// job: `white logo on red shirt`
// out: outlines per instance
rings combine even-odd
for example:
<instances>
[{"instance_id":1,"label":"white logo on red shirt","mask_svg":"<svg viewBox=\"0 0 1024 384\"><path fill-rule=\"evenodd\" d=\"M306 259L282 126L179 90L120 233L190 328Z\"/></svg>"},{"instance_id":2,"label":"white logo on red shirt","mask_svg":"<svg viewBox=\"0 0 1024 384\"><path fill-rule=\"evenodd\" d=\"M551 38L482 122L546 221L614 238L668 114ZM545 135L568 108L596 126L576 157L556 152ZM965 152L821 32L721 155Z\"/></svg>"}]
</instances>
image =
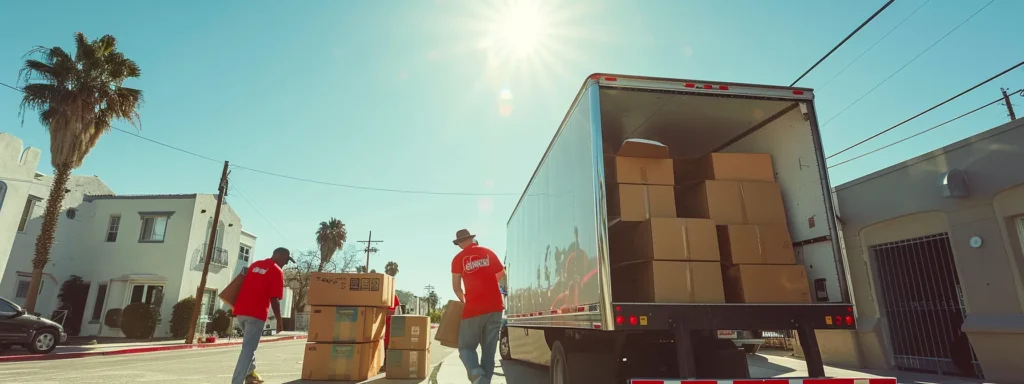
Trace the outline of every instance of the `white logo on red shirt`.
<instances>
[{"instance_id":1,"label":"white logo on red shirt","mask_svg":"<svg viewBox=\"0 0 1024 384\"><path fill-rule=\"evenodd\" d=\"M261 275L265 274L270 270L266 269L268 268L254 267L252 271L255 273L261 274Z\"/></svg>"},{"instance_id":2,"label":"white logo on red shirt","mask_svg":"<svg viewBox=\"0 0 1024 384\"><path fill-rule=\"evenodd\" d=\"M474 259L475 256L468 256L464 265L464 269L465 273L472 273L481 268L489 267L489 258L485 256L484 258L475 260Z\"/></svg>"}]
</instances>

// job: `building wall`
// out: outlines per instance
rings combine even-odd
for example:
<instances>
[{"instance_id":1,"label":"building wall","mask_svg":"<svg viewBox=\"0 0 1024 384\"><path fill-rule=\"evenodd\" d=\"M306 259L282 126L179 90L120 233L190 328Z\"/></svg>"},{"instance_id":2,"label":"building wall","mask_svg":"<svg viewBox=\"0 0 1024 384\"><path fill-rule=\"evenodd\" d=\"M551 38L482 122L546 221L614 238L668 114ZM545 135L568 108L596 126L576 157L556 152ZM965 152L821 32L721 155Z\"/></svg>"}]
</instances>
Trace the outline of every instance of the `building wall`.
<instances>
[{"instance_id":1,"label":"building wall","mask_svg":"<svg viewBox=\"0 0 1024 384\"><path fill-rule=\"evenodd\" d=\"M23 148L23 143L19 138L7 133L0 132L0 282L2 282L10 253L17 235L17 228L23 211L25 200L34 184L42 182L33 180L41 153L37 148ZM0 296L13 298L13 293L0 287Z\"/></svg>"},{"instance_id":2,"label":"building wall","mask_svg":"<svg viewBox=\"0 0 1024 384\"><path fill-rule=\"evenodd\" d=\"M1024 255L1021 251L1021 235L1013 221L1024 214L1024 175L1017 165L1024 163L1024 120L1017 120L940 149L836 187L836 194L841 214L844 244L850 267L851 283L858 315L858 330L854 332L830 331L819 334L825 361L872 368L891 368L894 364L886 314L880 302L880 286L877 267L867 251L872 245L944 232L948 232L966 309L966 319L962 329L967 333L987 379L999 382L1019 382L1024 358ZM952 168L966 172L970 195L962 198L943 197L940 188L940 177ZM971 247L968 240L975 236L984 240L980 248Z\"/></svg>"}]
</instances>

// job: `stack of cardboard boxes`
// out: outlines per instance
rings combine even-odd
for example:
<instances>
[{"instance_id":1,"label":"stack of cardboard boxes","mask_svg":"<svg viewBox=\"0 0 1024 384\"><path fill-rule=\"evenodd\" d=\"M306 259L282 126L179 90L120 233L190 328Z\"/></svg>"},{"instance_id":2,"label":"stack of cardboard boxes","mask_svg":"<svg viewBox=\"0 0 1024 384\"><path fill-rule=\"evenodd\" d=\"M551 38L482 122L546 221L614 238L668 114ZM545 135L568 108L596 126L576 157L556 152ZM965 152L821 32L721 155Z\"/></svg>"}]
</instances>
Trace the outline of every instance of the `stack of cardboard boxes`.
<instances>
[{"instance_id":1,"label":"stack of cardboard boxes","mask_svg":"<svg viewBox=\"0 0 1024 384\"><path fill-rule=\"evenodd\" d=\"M408 315L398 315L391 318L390 331L390 341L386 353L386 378L393 379L425 379L428 372L429 364L430 330L430 318L426 316Z\"/></svg>"},{"instance_id":2,"label":"stack of cardboard boxes","mask_svg":"<svg viewBox=\"0 0 1024 384\"><path fill-rule=\"evenodd\" d=\"M315 273L311 274L307 300L311 307L308 336L302 369L302 380L364 380L378 373L383 363L385 322L386 312L393 302L394 288L394 278L384 274Z\"/></svg>"},{"instance_id":3,"label":"stack of cardboard boxes","mask_svg":"<svg viewBox=\"0 0 1024 384\"><path fill-rule=\"evenodd\" d=\"M810 301L805 267L796 264L780 188L775 182L770 154L713 153L697 159L671 159L667 147L654 142L626 141L616 156L605 157L608 211L613 221L609 236L613 301L677 303L804 303Z\"/></svg>"}]
</instances>

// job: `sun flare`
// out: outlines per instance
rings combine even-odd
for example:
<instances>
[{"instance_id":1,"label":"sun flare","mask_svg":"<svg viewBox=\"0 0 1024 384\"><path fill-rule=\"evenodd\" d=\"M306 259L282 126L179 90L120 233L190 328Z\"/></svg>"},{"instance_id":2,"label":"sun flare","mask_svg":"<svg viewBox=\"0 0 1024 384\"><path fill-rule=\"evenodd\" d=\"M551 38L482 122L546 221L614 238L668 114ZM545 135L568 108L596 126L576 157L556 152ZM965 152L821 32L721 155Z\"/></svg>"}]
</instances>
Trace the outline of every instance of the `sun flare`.
<instances>
[{"instance_id":1,"label":"sun flare","mask_svg":"<svg viewBox=\"0 0 1024 384\"><path fill-rule=\"evenodd\" d=\"M548 36L550 23L543 9L536 0L520 0L507 3L503 9L499 11L497 19L493 23L491 34L491 41L496 49L504 51L513 58L525 58L535 51L544 41Z\"/></svg>"}]
</instances>

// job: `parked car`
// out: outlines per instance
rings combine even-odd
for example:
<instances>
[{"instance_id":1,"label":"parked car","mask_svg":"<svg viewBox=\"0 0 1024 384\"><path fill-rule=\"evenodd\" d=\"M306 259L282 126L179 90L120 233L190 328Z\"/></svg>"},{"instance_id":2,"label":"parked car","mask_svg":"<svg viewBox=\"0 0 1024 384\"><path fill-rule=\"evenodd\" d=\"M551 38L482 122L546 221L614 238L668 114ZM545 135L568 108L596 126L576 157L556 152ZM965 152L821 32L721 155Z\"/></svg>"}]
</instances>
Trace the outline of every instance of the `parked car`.
<instances>
[{"instance_id":1,"label":"parked car","mask_svg":"<svg viewBox=\"0 0 1024 384\"><path fill-rule=\"evenodd\" d=\"M0 296L0 350L5 350L13 346L20 346L35 354L46 354L51 352L61 343L66 341L67 335L61 325L53 321L30 314L18 305Z\"/></svg>"}]
</instances>

